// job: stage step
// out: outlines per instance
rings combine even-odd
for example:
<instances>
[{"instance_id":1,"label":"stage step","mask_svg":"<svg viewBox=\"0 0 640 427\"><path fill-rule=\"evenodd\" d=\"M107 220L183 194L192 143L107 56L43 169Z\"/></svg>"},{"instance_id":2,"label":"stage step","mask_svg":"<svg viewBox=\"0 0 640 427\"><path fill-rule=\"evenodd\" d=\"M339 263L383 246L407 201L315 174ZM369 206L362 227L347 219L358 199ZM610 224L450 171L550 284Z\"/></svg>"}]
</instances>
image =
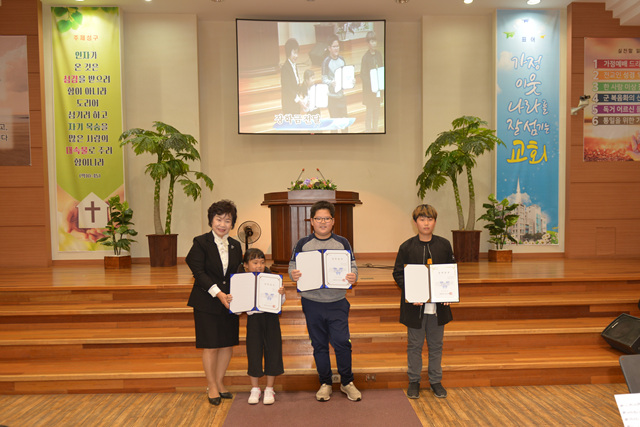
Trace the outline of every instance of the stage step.
<instances>
[{"instance_id":1,"label":"stage step","mask_svg":"<svg viewBox=\"0 0 640 427\"><path fill-rule=\"evenodd\" d=\"M74 359L42 361L38 363L12 362L3 362L0 375L0 391L5 394L130 392L149 391L172 391L204 388L204 376L200 357L177 357L166 359L149 356L138 358L98 358L86 364ZM490 352L481 352L470 349L466 352L445 353L443 357L443 368L446 386L455 387L486 385L530 385L543 383L561 384L568 379L583 378L579 383L618 382L623 380L619 371L618 352L597 346L581 346L571 353L564 348L551 347L496 349ZM375 388L393 384L398 387L406 387L406 352L382 352L353 358L353 368L359 388ZM292 390L302 388L317 387L317 375L311 355L285 355L284 360L286 373L277 380L278 388ZM246 357L233 357L227 372L227 382L233 391L246 391L250 388L246 372ZM332 354L332 362L335 367L335 360Z\"/></svg>"},{"instance_id":2,"label":"stage step","mask_svg":"<svg viewBox=\"0 0 640 427\"><path fill-rule=\"evenodd\" d=\"M196 390L204 389L201 351L194 348L192 308L186 306L192 280L185 266L166 270L135 265L130 273L109 273L100 268L88 268L84 271L63 269L56 272L27 272L25 276L41 277L54 285L28 285L16 278L0 279L0 393L77 393ZM509 269L521 267L490 266L486 262L469 266L460 264L460 303L452 305L454 320L445 329L443 366L447 386L570 384L624 381L618 362L619 354L599 336L603 329L622 312L639 316L640 274L624 271L637 269L634 263L599 276L589 272L583 277L536 277L537 272L555 263L543 263L526 267L528 274L515 279ZM406 387L406 328L398 323L400 293L388 269L361 268L359 283L347 293L351 304L350 323L356 384L362 388ZM286 373L276 381L279 388L291 390L317 388L317 378L299 297L292 282L286 281L287 297L281 316ZM241 344L234 349L228 380L232 390L247 390L244 326L247 318L241 316Z\"/></svg>"}]
</instances>

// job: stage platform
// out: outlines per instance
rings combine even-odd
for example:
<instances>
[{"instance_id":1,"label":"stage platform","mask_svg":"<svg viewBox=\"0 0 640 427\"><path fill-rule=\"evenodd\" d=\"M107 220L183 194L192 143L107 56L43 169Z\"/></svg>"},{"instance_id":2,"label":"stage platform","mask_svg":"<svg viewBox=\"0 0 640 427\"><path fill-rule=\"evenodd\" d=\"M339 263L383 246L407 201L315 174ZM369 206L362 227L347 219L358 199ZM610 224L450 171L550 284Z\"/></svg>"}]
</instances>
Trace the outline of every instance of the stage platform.
<instances>
[{"instance_id":1,"label":"stage platform","mask_svg":"<svg viewBox=\"0 0 640 427\"><path fill-rule=\"evenodd\" d=\"M105 270L100 263L66 263L50 268L0 269L0 394L192 391L205 389L200 351L194 348L192 310L185 305L193 282L187 265L154 269L145 264L134 264L131 270ZM611 348L600 336L601 331L622 312L640 317L640 259L606 260L600 259L578 260L526 258L507 264L481 262L459 264L461 302L452 306L454 321L445 327L444 384L453 387L480 386L624 383L618 361L620 352ZM358 259L359 283L347 293L351 306L350 321L356 384L362 389L406 387L406 329L398 323L400 293L391 276L393 259ZM294 284L285 277L287 298L281 318L286 373L276 381L278 389L297 390L317 388L317 378L300 303ZM240 346L235 348L227 379L231 390L248 391L243 326Z\"/></svg>"}]
</instances>

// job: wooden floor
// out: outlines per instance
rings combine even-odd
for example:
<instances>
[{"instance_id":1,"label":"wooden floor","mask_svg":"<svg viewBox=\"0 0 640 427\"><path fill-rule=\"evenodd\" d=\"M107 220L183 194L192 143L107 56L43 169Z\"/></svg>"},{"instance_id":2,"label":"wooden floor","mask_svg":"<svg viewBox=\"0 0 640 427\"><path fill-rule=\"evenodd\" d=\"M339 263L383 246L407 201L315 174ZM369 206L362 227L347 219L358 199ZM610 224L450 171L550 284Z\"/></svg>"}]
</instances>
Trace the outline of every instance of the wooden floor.
<instances>
[{"instance_id":1,"label":"wooden floor","mask_svg":"<svg viewBox=\"0 0 640 427\"><path fill-rule=\"evenodd\" d=\"M168 268L154 268L136 263L130 271L105 271L101 265L84 263L28 270L0 268L0 394L201 392L205 385L200 353L194 346L192 310L185 305L193 282L186 264ZM618 360L621 353L611 348L599 334L620 312L640 316L640 260L575 260L526 258L507 264L481 262L459 264L461 302L452 306L454 319L445 329L443 367L446 387L518 386L576 384L620 384L624 381ZM406 329L398 323L400 293L391 276L392 260L359 260L359 282L348 294L355 380L360 389L406 387ZM298 294L293 283L285 279L287 298L281 317L285 372L276 382L277 391L317 388L317 376ZM226 380L231 391L247 391L244 328L241 329L241 345L235 348Z\"/></svg>"},{"instance_id":2,"label":"wooden floor","mask_svg":"<svg viewBox=\"0 0 640 427\"><path fill-rule=\"evenodd\" d=\"M486 387L450 388L448 399L436 399L430 391L423 391L419 399L409 401L424 426L587 426L602 427L623 425L613 395L628 393L627 387L621 384L597 385L538 386L520 387ZM181 426L222 426L232 401L225 401L219 408L209 405L203 393L166 393L142 394L49 395L0 396L0 425L28 427L53 426L59 427L94 426L128 426L132 427ZM303 420L292 420L291 426L304 425ZM372 427L377 426L374 418L367 422ZM263 426L270 426L269 420L265 418ZM330 402L321 404L330 409Z\"/></svg>"}]
</instances>

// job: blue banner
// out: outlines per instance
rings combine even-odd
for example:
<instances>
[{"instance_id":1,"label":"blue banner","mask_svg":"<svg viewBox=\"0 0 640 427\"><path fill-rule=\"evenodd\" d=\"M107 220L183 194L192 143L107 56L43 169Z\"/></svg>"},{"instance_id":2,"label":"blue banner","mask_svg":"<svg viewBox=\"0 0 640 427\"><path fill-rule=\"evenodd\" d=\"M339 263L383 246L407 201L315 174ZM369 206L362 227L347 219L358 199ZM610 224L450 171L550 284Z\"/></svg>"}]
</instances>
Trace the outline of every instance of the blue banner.
<instances>
[{"instance_id":1,"label":"blue banner","mask_svg":"<svg viewBox=\"0 0 640 427\"><path fill-rule=\"evenodd\" d=\"M551 245L558 244L559 208L559 63L560 12L540 10L533 11L513 10L497 10L497 136L505 142L506 147L499 146L497 150L497 180L496 197L500 200L506 197L512 202L519 203L519 221L511 232L521 244Z\"/></svg>"}]
</instances>

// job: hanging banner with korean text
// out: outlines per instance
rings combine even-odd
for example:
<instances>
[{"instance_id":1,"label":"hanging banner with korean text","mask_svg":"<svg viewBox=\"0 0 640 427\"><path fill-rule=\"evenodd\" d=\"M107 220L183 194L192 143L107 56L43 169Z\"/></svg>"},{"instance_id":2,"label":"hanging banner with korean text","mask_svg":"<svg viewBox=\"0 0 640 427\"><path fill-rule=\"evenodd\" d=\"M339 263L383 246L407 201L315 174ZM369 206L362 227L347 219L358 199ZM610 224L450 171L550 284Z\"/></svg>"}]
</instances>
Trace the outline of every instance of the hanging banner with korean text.
<instances>
[{"instance_id":1,"label":"hanging banner with korean text","mask_svg":"<svg viewBox=\"0 0 640 427\"><path fill-rule=\"evenodd\" d=\"M559 209L559 89L560 11L547 10L526 11L520 10L498 10L497 15L497 135L506 144L497 148L496 177L497 181L496 196L500 201L506 197L512 202L520 205L516 212L519 216L518 224L510 231L520 244L558 245Z\"/></svg>"},{"instance_id":2,"label":"hanging banner with korean text","mask_svg":"<svg viewBox=\"0 0 640 427\"><path fill-rule=\"evenodd\" d=\"M584 161L640 161L640 38L585 38L584 67L584 94L590 96L589 103L583 111L583 119L583 147Z\"/></svg>"},{"instance_id":3,"label":"hanging banner with korean text","mask_svg":"<svg viewBox=\"0 0 640 427\"><path fill-rule=\"evenodd\" d=\"M118 138L122 131L122 106L120 52L120 17L118 7L52 7L52 24L55 133L55 166L57 225L53 231L53 241L57 243L59 252L106 250L95 241L100 237L108 219L106 199L116 194L124 199L124 175L123 152L118 143Z\"/></svg>"},{"instance_id":4,"label":"hanging banner with korean text","mask_svg":"<svg viewBox=\"0 0 640 427\"><path fill-rule=\"evenodd\" d=\"M27 36L8 36L2 35L0 39L0 166L27 166L31 164L30 140L29 92L28 81Z\"/></svg>"}]
</instances>

